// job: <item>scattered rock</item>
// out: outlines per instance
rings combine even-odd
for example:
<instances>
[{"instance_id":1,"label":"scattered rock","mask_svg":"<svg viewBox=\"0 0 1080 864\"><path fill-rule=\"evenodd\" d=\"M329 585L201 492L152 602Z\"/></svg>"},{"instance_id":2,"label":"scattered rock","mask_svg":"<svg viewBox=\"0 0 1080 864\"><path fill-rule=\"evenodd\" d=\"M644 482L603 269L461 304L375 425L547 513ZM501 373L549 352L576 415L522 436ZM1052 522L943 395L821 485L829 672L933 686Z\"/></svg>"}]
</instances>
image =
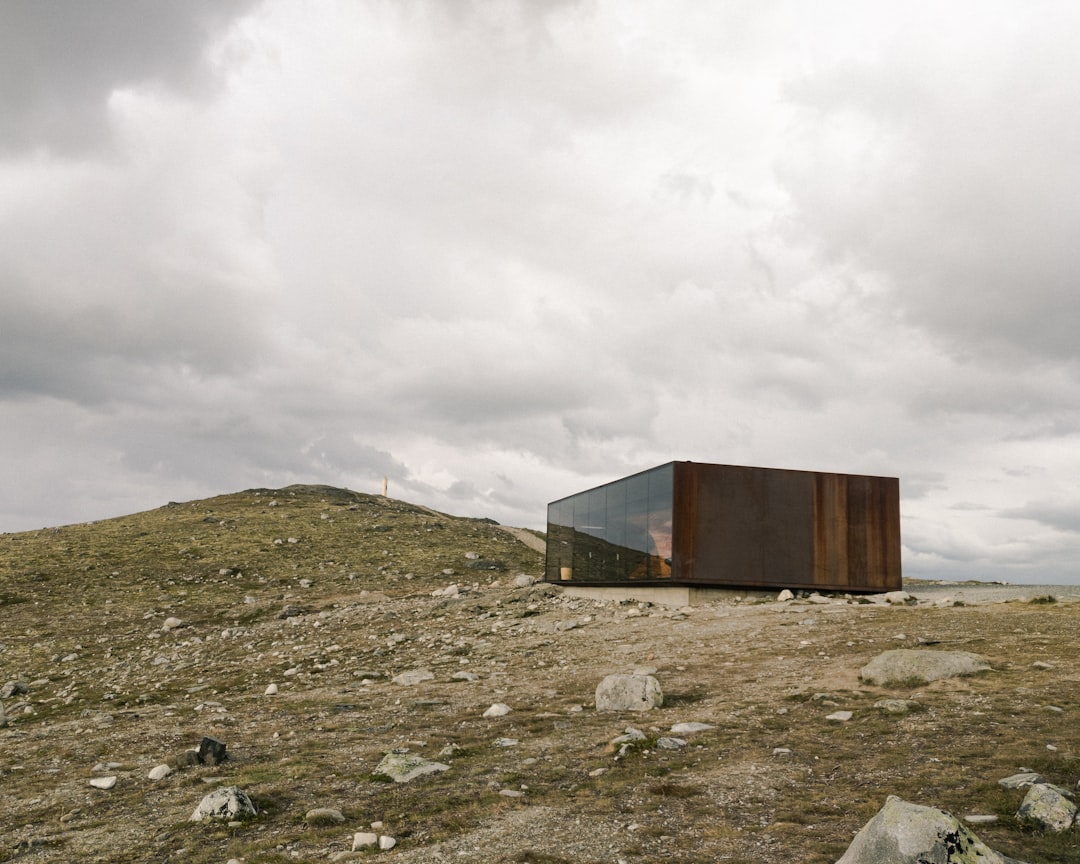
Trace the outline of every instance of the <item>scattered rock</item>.
<instances>
[{"instance_id":1,"label":"scattered rock","mask_svg":"<svg viewBox=\"0 0 1080 864\"><path fill-rule=\"evenodd\" d=\"M436 677L429 669L422 668L405 671L404 672L392 678L392 683L404 686L410 686L419 684L426 681L432 680Z\"/></svg>"},{"instance_id":2,"label":"scattered rock","mask_svg":"<svg viewBox=\"0 0 1080 864\"><path fill-rule=\"evenodd\" d=\"M1031 785L1021 805L1016 814L1017 818L1031 822L1043 829L1058 832L1066 830L1073 825L1077 817L1077 807L1070 799L1071 793L1055 785L1046 783L1036 783Z\"/></svg>"},{"instance_id":3,"label":"scattered rock","mask_svg":"<svg viewBox=\"0 0 1080 864\"><path fill-rule=\"evenodd\" d=\"M300 606L293 604L287 604L282 608L277 617L282 620L301 616L305 614L305 610Z\"/></svg>"},{"instance_id":4,"label":"scattered rock","mask_svg":"<svg viewBox=\"0 0 1080 864\"><path fill-rule=\"evenodd\" d=\"M882 699L874 703L874 708L887 714L900 716L908 714L918 710L922 707L920 703L914 700L896 699Z\"/></svg>"},{"instance_id":5,"label":"scattered rock","mask_svg":"<svg viewBox=\"0 0 1080 864\"><path fill-rule=\"evenodd\" d=\"M983 658L970 652L955 652L913 649L896 649L882 653L861 669L860 676L866 682L883 686L894 684L922 684L941 679L975 674L991 669L990 664Z\"/></svg>"},{"instance_id":6,"label":"scattered rock","mask_svg":"<svg viewBox=\"0 0 1080 864\"><path fill-rule=\"evenodd\" d=\"M189 820L198 822L210 819L235 821L257 816L257 810L254 804L246 793L237 786L229 786L216 789L204 797L195 810Z\"/></svg>"},{"instance_id":7,"label":"scattered rock","mask_svg":"<svg viewBox=\"0 0 1080 864\"><path fill-rule=\"evenodd\" d=\"M170 616L165 619L162 626L162 630L167 631L178 629L183 626L182 620L176 617Z\"/></svg>"},{"instance_id":8,"label":"scattered rock","mask_svg":"<svg viewBox=\"0 0 1080 864\"><path fill-rule=\"evenodd\" d=\"M396 839L390 836L382 835L378 839L379 850L386 851L393 849L397 844Z\"/></svg>"},{"instance_id":9,"label":"scattered rock","mask_svg":"<svg viewBox=\"0 0 1080 864\"><path fill-rule=\"evenodd\" d=\"M378 780L383 779L398 783L406 783L419 777L429 774L449 770L449 765L427 760L415 755L390 752L386 754L372 773L372 779Z\"/></svg>"},{"instance_id":10,"label":"scattered rock","mask_svg":"<svg viewBox=\"0 0 1080 864\"><path fill-rule=\"evenodd\" d=\"M837 722L846 722L852 719L854 713L850 711L843 710L834 712L826 716L826 720Z\"/></svg>"},{"instance_id":11,"label":"scattered rock","mask_svg":"<svg viewBox=\"0 0 1080 864\"><path fill-rule=\"evenodd\" d=\"M890 795L883 808L861 829L837 864L969 864L1018 864L985 846L970 829L946 812L934 808L912 804Z\"/></svg>"},{"instance_id":12,"label":"scattered rock","mask_svg":"<svg viewBox=\"0 0 1080 864\"><path fill-rule=\"evenodd\" d=\"M316 808L308 811L305 815L305 820L309 826L325 826L341 824L346 821L344 816L341 811L333 808Z\"/></svg>"},{"instance_id":13,"label":"scattered rock","mask_svg":"<svg viewBox=\"0 0 1080 864\"><path fill-rule=\"evenodd\" d=\"M0 699L8 699L18 695L27 695L30 691L29 686L24 682L17 680L12 680L5 683L0 689Z\"/></svg>"},{"instance_id":14,"label":"scattered rock","mask_svg":"<svg viewBox=\"0 0 1080 864\"><path fill-rule=\"evenodd\" d=\"M151 780L157 781L163 779L173 773L173 769L168 764L160 764L154 768L149 772L148 777Z\"/></svg>"},{"instance_id":15,"label":"scattered rock","mask_svg":"<svg viewBox=\"0 0 1080 864\"><path fill-rule=\"evenodd\" d=\"M1043 776L1034 772L1023 772L1009 776L998 781L999 785L1007 789L1020 789L1045 782Z\"/></svg>"},{"instance_id":16,"label":"scattered rock","mask_svg":"<svg viewBox=\"0 0 1080 864\"><path fill-rule=\"evenodd\" d=\"M504 737L500 737L493 742L496 747L512 747L517 746L519 742L518 739Z\"/></svg>"},{"instance_id":17,"label":"scattered rock","mask_svg":"<svg viewBox=\"0 0 1080 864\"><path fill-rule=\"evenodd\" d=\"M605 677L597 687L595 694L595 704L598 711L645 711L663 706L663 695L661 687L656 678L650 675L613 674Z\"/></svg>"},{"instance_id":18,"label":"scattered rock","mask_svg":"<svg viewBox=\"0 0 1080 864\"><path fill-rule=\"evenodd\" d=\"M999 818L995 815L989 814L971 814L964 817L964 821L969 824L992 824L997 822Z\"/></svg>"},{"instance_id":19,"label":"scattered rock","mask_svg":"<svg viewBox=\"0 0 1080 864\"><path fill-rule=\"evenodd\" d=\"M279 691L278 685L275 683L270 683L264 691L264 695L268 696L277 695Z\"/></svg>"},{"instance_id":20,"label":"scattered rock","mask_svg":"<svg viewBox=\"0 0 1080 864\"><path fill-rule=\"evenodd\" d=\"M114 788L117 782L117 776L113 775L112 776L100 777L96 777L89 780L90 785L97 789L106 790Z\"/></svg>"},{"instance_id":21,"label":"scattered rock","mask_svg":"<svg viewBox=\"0 0 1080 864\"><path fill-rule=\"evenodd\" d=\"M505 716L511 712L511 708L507 705L503 703L495 703L486 710L484 711L482 716L485 718L493 718Z\"/></svg>"},{"instance_id":22,"label":"scattered rock","mask_svg":"<svg viewBox=\"0 0 1080 864\"><path fill-rule=\"evenodd\" d=\"M795 596L790 589L783 589L776 598L778 602L785 602L793 600Z\"/></svg>"},{"instance_id":23,"label":"scattered rock","mask_svg":"<svg viewBox=\"0 0 1080 864\"><path fill-rule=\"evenodd\" d=\"M469 682L479 680L479 675L475 673L467 671L457 671L451 675L452 680L469 681Z\"/></svg>"},{"instance_id":24,"label":"scattered rock","mask_svg":"<svg viewBox=\"0 0 1080 864\"><path fill-rule=\"evenodd\" d=\"M356 832L353 838L352 851L358 851L378 845L379 835L372 832Z\"/></svg>"},{"instance_id":25,"label":"scattered rock","mask_svg":"<svg viewBox=\"0 0 1080 864\"><path fill-rule=\"evenodd\" d=\"M887 592L881 596L885 603L892 605L909 605L917 602L915 598L907 592L902 590L898 591Z\"/></svg>"},{"instance_id":26,"label":"scattered rock","mask_svg":"<svg viewBox=\"0 0 1080 864\"><path fill-rule=\"evenodd\" d=\"M687 746L687 741L681 738L666 736L662 736L657 739L656 745L658 749L674 751L679 750Z\"/></svg>"},{"instance_id":27,"label":"scattered rock","mask_svg":"<svg viewBox=\"0 0 1080 864\"><path fill-rule=\"evenodd\" d=\"M227 758L226 753L226 743L211 737L202 737L198 751L199 761L204 764L214 766L222 762Z\"/></svg>"},{"instance_id":28,"label":"scattered rock","mask_svg":"<svg viewBox=\"0 0 1080 864\"><path fill-rule=\"evenodd\" d=\"M520 588L526 588L536 584L537 579L529 574L519 573L513 578L513 586Z\"/></svg>"},{"instance_id":29,"label":"scattered rock","mask_svg":"<svg viewBox=\"0 0 1080 864\"><path fill-rule=\"evenodd\" d=\"M684 722L673 725L669 731L675 735L687 735L709 730L715 728L713 725L700 722Z\"/></svg>"}]
</instances>

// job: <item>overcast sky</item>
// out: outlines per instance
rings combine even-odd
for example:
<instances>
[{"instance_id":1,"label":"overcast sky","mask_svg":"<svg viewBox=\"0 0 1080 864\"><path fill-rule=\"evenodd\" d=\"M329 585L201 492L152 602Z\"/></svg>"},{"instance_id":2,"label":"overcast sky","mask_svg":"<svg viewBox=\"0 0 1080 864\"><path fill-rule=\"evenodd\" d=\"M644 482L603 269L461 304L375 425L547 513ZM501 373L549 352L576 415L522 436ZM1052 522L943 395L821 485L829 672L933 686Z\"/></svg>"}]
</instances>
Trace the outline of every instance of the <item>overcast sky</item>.
<instances>
[{"instance_id":1,"label":"overcast sky","mask_svg":"<svg viewBox=\"0 0 1080 864\"><path fill-rule=\"evenodd\" d=\"M588 2L101 0L0 0L0 532L112 517L207 495L301 482L380 492L456 514L543 528L547 501L674 459L900 477L906 576L1080 582L1080 54L1080 6L1074 2Z\"/></svg>"}]
</instances>

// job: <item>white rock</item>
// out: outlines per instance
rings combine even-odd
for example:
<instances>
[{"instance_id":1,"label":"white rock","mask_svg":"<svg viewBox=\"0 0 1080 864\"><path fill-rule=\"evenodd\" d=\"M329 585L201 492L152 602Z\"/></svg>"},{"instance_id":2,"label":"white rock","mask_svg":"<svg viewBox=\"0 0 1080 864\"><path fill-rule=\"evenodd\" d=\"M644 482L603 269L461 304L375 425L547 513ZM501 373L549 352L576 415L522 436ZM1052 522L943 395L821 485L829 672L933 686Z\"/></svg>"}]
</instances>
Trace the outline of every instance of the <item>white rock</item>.
<instances>
[{"instance_id":1,"label":"white rock","mask_svg":"<svg viewBox=\"0 0 1080 864\"><path fill-rule=\"evenodd\" d=\"M1043 776L1035 772L1024 772L1008 776L998 781L1003 788L1010 789L1017 789L1026 788L1034 784L1045 782Z\"/></svg>"},{"instance_id":2,"label":"white rock","mask_svg":"<svg viewBox=\"0 0 1080 864\"><path fill-rule=\"evenodd\" d=\"M860 670L860 677L866 682L885 686L891 683L929 682L941 679L974 674L991 669L989 663L980 656L967 652L908 649L896 649L881 653Z\"/></svg>"},{"instance_id":3,"label":"white rock","mask_svg":"<svg viewBox=\"0 0 1080 864\"><path fill-rule=\"evenodd\" d=\"M713 725L699 722L684 722L676 724L671 727L670 732L676 735L680 735L693 734L699 732L706 731L715 728Z\"/></svg>"},{"instance_id":4,"label":"white rock","mask_svg":"<svg viewBox=\"0 0 1080 864\"><path fill-rule=\"evenodd\" d=\"M377 845L379 841L379 837L376 833L368 832L358 832L354 834L352 848L353 851L357 851Z\"/></svg>"},{"instance_id":5,"label":"white rock","mask_svg":"<svg viewBox=\"0 0 1080 864\"><path fill-rule=\"evenodd\" d=\"M183 624L182 620L176 617L170 616L163 621L162 630L168 631L180 628Z\"/></svg>"},{"instance_id":6,"label":"white rock","mask_svg":"<svg viewBox=\"0 0 1080 864\"><path fill-rule=\"evenodd\" d=\"M836 711L831 714L826 716L826 720L838 722L845 722L850 720L853 716L853 712L849 711Z\"/></svg>"},{"instance_id":7,"label":"white rock","mask_svg":"<svg viewBox=\"0 0 1080 864\"><path fill-rule=\"evenodd\" d=\"M452 680L467 681L475 681L479 679L479 675L475 673L467 671L457 671L451 675Z\"/></svg>"},{"instance_id":8,"label":"white rock","mask_svg":"<svg viewBox=\"0 0 1080 864\"><path fill-rule=\"evenodd\" d=\"M501 789L499 795L503 797L515 798L519 798L524 797L524 793L518 790L506 789Z\"/></svg>"},{"instance_id":9,"label":"white rock","mask_svg":"<svg viewBox=\"0 0 1080 864\"><path fill-rule=\"evenodd\" d=\"M777 602L785 602L793 600L794 596L793 592L789 589L784 589L777 595Z\"/></svg>"},{"instance_id":10,"label":"white rock","mask_svg":"<svg viewBox=\"0 0 1080 864\"><path fill-rule=\"evenodd\" d=\"M905 605L914 601L914 598L907 591L896 591L888 592L882 595L885 602L891 605Z\"/></svg>"},{"instance_id":11,"label":"white rock","mask_svg":"<svg viewBox=\"0 0 1080 864\"><path fill-rule=\"evenodd\" d=\"M505 716L510 713L512 709L504 703L493 703L488 709L484 711L482 716L485 718L492 718Z\"/></svg>"},{"instance_id":12,"label":"white rock","mask_svg":"<svg viewBox=\"0 0 1080 864\"><path fill-rule=\"evenodd\" d=\"M383 835L378 838L378 843L380 850L385 851L393 849L397 844L396 839L390 836Z\"/></svg>"},{"instance_id":13,"label":"white rock","mask_svg":"<svg viewBox=\"0 0 1080 864\"><path fill-rule=\"evenodd\" d=\"M264 691L264 695L270 696L278 694L279 690L277 683L270 683Z\"/></svg>"},{"instance_id":14,"label":"white rock","mask_svg":"<svg viewBox=\"0 0 1080 864\"><path fill-rule=\"evenodd\" d=\"M495 746L502 747L512 747L517 746L519 742L518 739L504 737L500 737L493 742Z\"/></svg>"},{"instance_id":15,"label":"white rock","mask_svg":"<svg viewBox=\"0 0 1080 864\"><path fill-rule=\"evenodd\" d=\"M646 711L663 705L663 695L661 687L656 678L650 675L641 676L637 675L613 674L604 678L597 687L595 693L595 703L597 711Z\"/></svg>"},{"instance_id":16,"label":"white rock","mask_svg":"<svg viewBox=\"0 0 1080 864\"><path fill-rule=\"evenodd\" d=\"M312 826L323 826L344 823L346 820L341 811L334 808L315 808L305 813L305 821Z\"/></svg>"},{"instance_id":17,"label":"white rock","mask_svg":"<svg viewBox=\"0 0 1080 864\"><path fill-rule=\"evenodd\" d=\"M216 789L204 797L188 821L200 821L211 819L235 821L243 817L253 816L257 814L257 810L254 804L246 793L237 786L229 786Z\"/></svg>"},{"instance_id":18,"label":"white rock","mask_svg":"<svg viewBox=\"0 0 1080 864\"><path fill-rule=\"evenodd\" d=\"M151 780L157 781L163 779L173 773L173 769L168 764L161 764L151 769L147 777Z\"/></svg>"},{"instance_id":19,"label":"white rock","mask_svg":"<svg viewBox=\"0 0 1080 864\"><path fill-rule=\"evenodd\" d=\"M107 776L105 777L97 777L90 779L89 783L92 787L103 790L108 790L114 788L117 782L117 776Z\"/></svg>"},{"instance_id":20,"label":"white rock","mask_svg":"<svg viewBox=\"0 0 1080 864\"><path fill-rule=\"evenodd\" d=\"M434 679L434 674L428 669L421 668L406 671L398 675L391 679L393 683L404 686L410 686Z\"/></svg>"}]
</instances>

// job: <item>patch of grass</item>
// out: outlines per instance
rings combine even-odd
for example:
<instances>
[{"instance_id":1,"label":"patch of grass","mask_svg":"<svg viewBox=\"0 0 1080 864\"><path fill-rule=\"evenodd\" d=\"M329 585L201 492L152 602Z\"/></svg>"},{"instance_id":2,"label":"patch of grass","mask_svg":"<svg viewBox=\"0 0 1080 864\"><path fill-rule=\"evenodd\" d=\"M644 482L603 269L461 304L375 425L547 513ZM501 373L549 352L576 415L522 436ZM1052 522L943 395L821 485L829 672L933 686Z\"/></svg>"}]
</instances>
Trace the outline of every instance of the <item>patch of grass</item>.
<instances>
[{"instance_id":1,"label":"patch of grass","mask_svg":"<svg viewBox=\"0 0 1080 864\"><path fill-rule=\"evenodd\" d=\"M1054 604L1058 602L1057 598L1053 595L1048 594L1031 598L1028 602L1029 605L1047 605Z\"/></svg>"}]
</instances>

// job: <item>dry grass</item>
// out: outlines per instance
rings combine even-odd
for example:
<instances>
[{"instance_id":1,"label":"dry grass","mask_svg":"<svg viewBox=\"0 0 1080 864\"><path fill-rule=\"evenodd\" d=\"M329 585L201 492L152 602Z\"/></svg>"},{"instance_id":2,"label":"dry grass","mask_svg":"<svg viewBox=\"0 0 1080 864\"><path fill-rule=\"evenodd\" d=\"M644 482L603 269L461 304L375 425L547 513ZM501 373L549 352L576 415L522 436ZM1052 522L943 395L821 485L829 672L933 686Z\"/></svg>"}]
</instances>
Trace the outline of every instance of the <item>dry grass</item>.
<instances>
[{"instance_id":1,"label":"dry grass","mask_svg":"<svg viewBox=\"0 0 1080 864\"><path fill-rule=\"evenodd\" d=\"M0 861L278 861L315 860L348 848L351 834L378 820L400 841L395 858L419 861L434 844L466 844L493 826L510 825L492 860L526 862L610 860L833 862L889 794L954 812L998 814L999 822L976 830L989 846L1033 864L1080 861L1079 831L1056 837L1034 833L1012 819L1020 797L995 781L1026 766L1067 787L1080 780L1080 677L1074 657L1080 607L1063 601L954 607L713 605L682 614L653 608L631 618L620 604L566 600L555 588L514 589L507 578L520 571L541 574L542 558L488 522L457 519L395 501L320 487L255 490L97 523L0 537L0 679L32 682L31 694L5 700L12 723L0 733ZM972 678L901 688L867 687L857 669L881 650L927 643L984 654L995 670ZM665 688L666 706L645 716L600 715L590 708L593 689L604 673L650 664ZM187 818L214 778L246 789L260 807L260 817L237 827L188 823ZM448 743L459 746L448 771L408 784L376 783L369 776L385 750L399 746L433 759ZM186 768L155 784L145 778L151 767L197 744L204 733L226 740L231 758L221 766ZM685 719L714 724L677 752L656 749L658 735ZM341 808L346 826L310 828L303 813L321 805ZM98 762L119 762L117 787L105 793L87 785ZM901 717L881 713L872 704L886 696L915 699L923 709ZM647 739L620 759L606 745L632 723ZM393 685L389 677L417 665L432 669L435 680L413 687ZM458 598L432 598L431 591L454 582L477 587ZM510 703L513 713L491 721L479 715L495 700ZM838 708L855 713L847 724L824 719ZM470 569L472 552L501 570ZM475 683L452 680L461 669L479 674ZM177 631L161 630L168 615L185 622ZM300 607L295 619L278 618L284 606ZM262 695L271 680L282 688L277 698ZM553 626L570 618L583 626L567 630ZM517 747L496 747L498 738L518 739Z\"/></svg>"}]
</instances>

